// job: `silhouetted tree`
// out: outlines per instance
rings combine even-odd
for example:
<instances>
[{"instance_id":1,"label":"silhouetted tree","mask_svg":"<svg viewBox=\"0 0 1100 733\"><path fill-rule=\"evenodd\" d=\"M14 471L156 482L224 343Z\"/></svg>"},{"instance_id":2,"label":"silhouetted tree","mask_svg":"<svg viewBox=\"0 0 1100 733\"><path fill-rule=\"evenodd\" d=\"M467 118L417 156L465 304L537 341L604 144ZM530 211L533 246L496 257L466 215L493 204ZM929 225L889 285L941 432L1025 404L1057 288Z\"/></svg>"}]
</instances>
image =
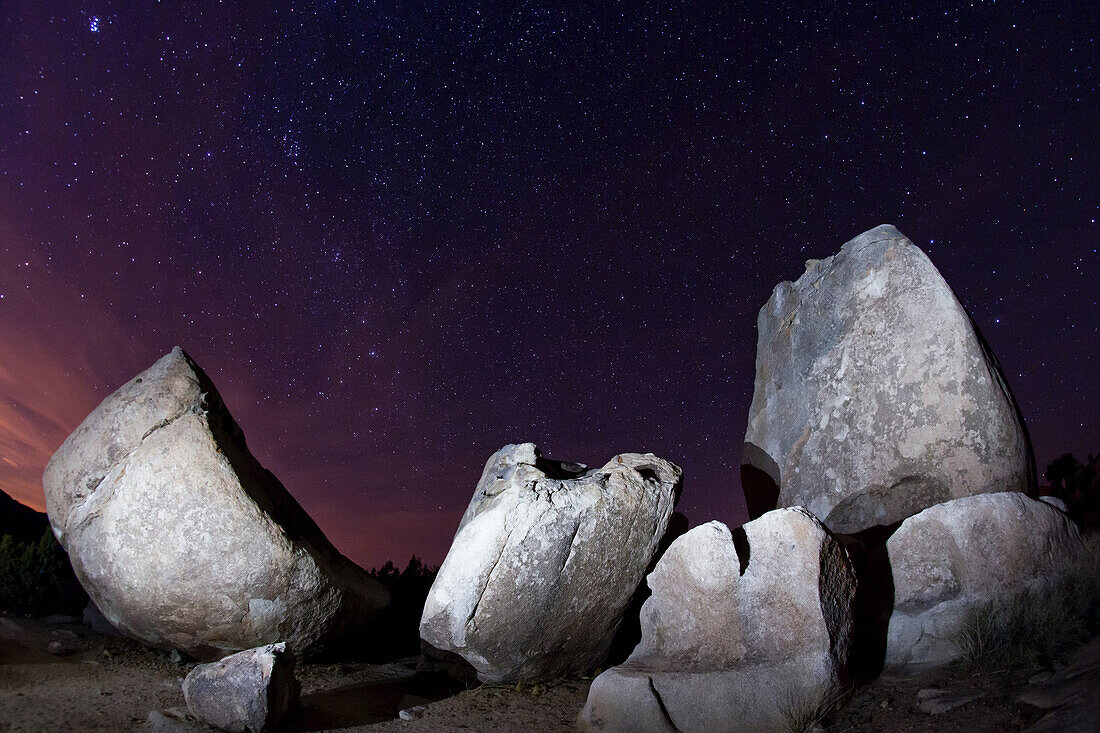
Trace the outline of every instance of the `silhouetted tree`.
<instances>
[{"instance_id":1,"label":"silhouetted tree","mask_svg":"<svg viewBox=\"0 0 1100 733\"><path fill-rule=\"evenodd\" d=\"M1100 524L1100 484L1097 473L1098 458L1090 455L1087 463L1082 464L1069 452L1050 462L1044 474L1051 487L1051 494L1065 501L1068 514L1086 531L1096 529Z\"/></svg>"},{"instance_id":2,"label":"silhouetted tree","mask_svg":"<svg viewBox=\"0 0 1100 733\"><path fill-rule=\"evenodd\" d=\"M48 528L37 541L17 541L13 535L0 536L0 609L31 615L45 615L51 613L79 613L87 599L73 572L66 554Z\"/></svg>"},{"instance_id":3,"label":"silhouetted tree","mask_svg":"<svg viewBox=\"0 0 1100 733\"><path fill-rule=\"evenodd\" d=\"M1044 476L1057 496L1061 496L1068 493L1075 482L1082 466L1071 453L1066 453L1050 463L1045 471Z\"/></svg>"},{"instance_id":4,"label":"silhouetted tree","mask_svg":"<svg viewBox=\"0 0 1100 733\"><path fill-rule=\"evenodd\" d=\"M400 573L396 567L392 560L387 560L381 568L371 570L370 574L383 583L388 585L399 577Z\"/></svg>"},{"instance_id":5,"label":"silhouetted tree","mask_svg":"<svg viewBox=\"0 0 1100 733\"><path fill-rule=\"evenodd\" d=\"M381 568L373 568L369 574L385 585L390 592L391 602L382 622L392 630L389 647L385 651L394 655L412 655L418 653L420 647L419 624L426 598L438 570L427 566L414 554L402 571L389 559Z\"/></svg>"}]
</instances>

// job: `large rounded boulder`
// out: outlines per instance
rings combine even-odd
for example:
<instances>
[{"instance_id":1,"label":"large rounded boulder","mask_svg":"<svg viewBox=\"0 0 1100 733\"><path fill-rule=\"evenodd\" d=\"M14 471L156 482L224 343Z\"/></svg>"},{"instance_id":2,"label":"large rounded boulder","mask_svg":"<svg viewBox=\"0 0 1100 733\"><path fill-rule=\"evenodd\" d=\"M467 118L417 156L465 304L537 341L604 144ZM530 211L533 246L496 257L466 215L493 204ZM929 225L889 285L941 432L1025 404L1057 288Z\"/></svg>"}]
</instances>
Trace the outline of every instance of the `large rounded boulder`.
<instances>
[{"instance_id":1,"label":"large rounded boulder","mask_svg":"<svg viewBox=\"0 0 1100 733\"><path fill-rule=\"evenodd\" d=\"M829 701L846 682L856 578L842 546L817 519L801 508L774 510L732 532L716 520L691 530L672 543L647 579L653 593L641 609L642 640L625 662L602 673L593 682L579 724L586 731L705 733L789 730L790 720Z\"/></svg>"},{"instance_id":2,"label":"large rounded boulder","mask_svg":"<svg viewBox=\"0 0 1100 733\"><path fill-rule=\"evenodd\" d=\"M242 433L206 374L178 347L105 399L62 444L47 466L43 479L48 515L55 534L67 550L77 576L107 620L125 634L160 648L175 648L201 658L215 658L231 652L285 640L298 654L314 653L326 645L358 636L389 600L386 589L338 552L283 485L249 453Z\"/></svg>"},{"instance_id":3,"label":"large rounded boulder","mask_svg":"<svg viewBox=\"0 0 1100 733\"><path fill-rule=\"evenodd\" d=\"M626 609L639 586L668 525L681 483L680 468L651 454L619 454L599 470L544 459L534 444L506 445L489 460L426 601L420 628L422 639L435 648L458 654L475 668L480 679L491 682L535 680L588 670L603 663Z\"/></svg>"},{"instance_id":4,"label":"large rounded boulder","mask_svg":"<svg viewBox=\"0 0 1100 733\"><path fill-rule=\"evenodd\" d=\"M1024 425L997 361L955 295L925 254L892 226L883 225L854 238L828 259L810 262L798 281L780 283L759 314L755 387L746 433L741 476L751 517L778 506L805 506L835 532L854 533L876 526L893 524L930 506L961 497L990 492L1032 490L1035 485L1034 462Z\"/></svg>"},{"instance_id":5,"label":"large rounded boulder","mask_svg":"<svg viewBox=\"0 0 1100 733\"><path fill-rule=\"evenodd\" d=\"M931 507L904 521L886 543L892 580L893 608L887 632L885 665L899 671L918 672L955 661L963 654L964 635L977 620L977 614L1009 606L1025 595L1042 596L1055 592L1084 549L1077 527L1057 508L1013 491L958 499Z\"/></svg>"}]
</instances>

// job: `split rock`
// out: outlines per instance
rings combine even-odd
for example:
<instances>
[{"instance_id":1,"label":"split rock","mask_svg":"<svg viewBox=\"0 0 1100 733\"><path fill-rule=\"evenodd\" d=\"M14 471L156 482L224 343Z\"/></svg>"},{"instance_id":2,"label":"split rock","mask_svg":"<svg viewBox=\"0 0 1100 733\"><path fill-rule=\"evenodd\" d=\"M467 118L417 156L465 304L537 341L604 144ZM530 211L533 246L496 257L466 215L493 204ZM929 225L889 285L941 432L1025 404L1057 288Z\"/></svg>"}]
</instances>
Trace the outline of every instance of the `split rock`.
<instances>
[{"instance_id":1,"label":"split rock","mask_svg":"<svg viewBox=\"0 0 1100 733\"><path fill-rule=\"evenodd\" d=\"M179 347L105 399L62 444L47 466L43 479L48 513L54 533L67 550L76 575L108 622L127 635L164 649L177 648L197 658L216 658L226 652L283 640L305 655L365 627L388 602L387 590L337 551L288 491L249 453L242 433L207 376Z\"/></svg>"},{"instance_id":2,"label":"split rock","mask_svg":"<svg viewBox=\"0 0 1100 733\"><path fill-rule=\"evenodd\" d=\"M776 506L805 506L833 531L852 534L874 526L892 524L938 503L979 493L1034 490L1036 478L1030 443L1016 405L996 359L952 291L925 254L892 226L882 225L851 240L833 257L808 263L805 273L794 283L780 282L759 314L755 387L745 440L742 478L751 517Z\"/></svg>"},{"instance_id":3,"label":"split rock","mask_svg":"<svg viewBox=\"0 0 1100 733\"><path fill-rule=\"evenodd\" d=\"M852 637L852 605L855 593L855 575L842 547L821 523L803 508L774 510L732 532L724 524L714 521L696 528L674 541L647 579L653 594L641 608L642 642L622 665L610 669L595 678L579 722L584 730L629 731L768 731L788 729L788 715L812 709L846 683L846 665Z\"/></svg>"},{"instance_id":4,"label":"split rock","mask_svg":"<svg viewBox=\"0 0 1100 733\"><path fill-rule=\"evenodd\" d=\"M294 674L294 661L288 654L284 642L236 653L216 662L196 666L186 677L183 684L183 694L190 713L201 721L227 731L257 733L279 730L298 703L300 689Z\"/></svg>"},{"instance_id":5,"label":"split rock","mask_svg":"<svg viewBox=\"0 0 1100 733\"><path fill-rule=\"evenodd\" d=\"M459 654L476 669L480 679L491 682L532 680L591 669L603 662L627 606L638 587L664 533L678 495L682 474L678 467L651 454L621 454L599 469L588 471L581 465L544 460L535 445L529 443L504 447L490 459L427 598L420 627L422 639L437 648Z\"/></svg>"},{"instance_id":6,"label":"split rock","mask_svg":"<svg viewBox=\"0 0 1100 733\"><path fill-rule=\"evenodd\" d=\"M972 616L983 604L1007 602L1025 593L1040 593L1055 587L1084 549L1077 527L1058 509L1014 491L962 498L931 507L904 521L886 543L893 583L894 604L887 635L885 664L891 668L916 672L946 664L962 656L959 635Z\"/></svg>"}]
</instances>

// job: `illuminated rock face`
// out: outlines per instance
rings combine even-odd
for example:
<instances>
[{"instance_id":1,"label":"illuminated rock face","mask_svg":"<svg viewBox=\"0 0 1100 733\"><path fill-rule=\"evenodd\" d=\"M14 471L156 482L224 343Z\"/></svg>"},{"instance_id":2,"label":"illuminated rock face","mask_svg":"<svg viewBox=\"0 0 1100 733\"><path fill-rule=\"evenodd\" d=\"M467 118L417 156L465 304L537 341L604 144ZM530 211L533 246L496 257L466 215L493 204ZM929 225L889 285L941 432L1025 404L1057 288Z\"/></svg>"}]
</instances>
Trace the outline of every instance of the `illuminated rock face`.
<instances>
[{"instance_id":1,"label":"illuminated rock face","mask_svg":"<svg viewBox=\"0 0 1100 733\"><path fill-rule=\"evenodd\" d=\"M544 460L533 443L506 446L490 458L426 601L420 628L422 638L432 646L462 655L486 682L533 680L592 669L603 663L626 608L639 585L667 527L680 486L680 468L651 454L620 454L599 469L587 471L585 466Z\"/></svg>"},{"instance_id":2,"label":"illuminated rock face","mask_svg":"<svg viewBox=\"0 0 1100 733\"><path fill-rule=\"evenodd\" d=\"M284 723L298 705L300 687L294 675L294 663L283 642L237 653L213 663L196 665L185 679L182 688L188 709L198 719L216 728L237 733L268 733L285 729Z\"/></svg>"},{"instance_id":3,"label":"illuminated rock face","mask_svg":"<svg viewBox=\"0 0 1100 733\"><path fill-rule=\"evenodd\" d=\"M281 484L250 455L241 432L207 376L178 347L104 400L59 448L43 476L49 518L55 534L67 550L78 578L105 617L122 632L155 646L180 649L200 658L220 657L227 650L241 650L285 640L296 654L307 654L361 629L388 603L388 591L334 549L317 526Z\"/></svg>"},{"instance_id":4,"label":"illuminated rock face","mask_svg":"<svg viewBox=\"0 0 1100 733\"><path fill-rule=\"evenodd\" d=\"M800 507L769 512L733 532L716 521L694 528L673 542L647 579L653 594L641 608L641 642L624 664L610 669L595 678L579 722L584 731L691 731L788 731L788 714L811 709L843 682L852 636L852 607L857 579L843 549L818 520Z\"/></svg>"},{"instance_id":5,"label":"illuminated rock face","mask_svg":"<svg viewBox=\"0 0 1100 733\"><path fill-rule=\"evenodd\" d=\"M798 281L780 283L759 314L755 389L749 415L741 477L752 517L775 506L804 506L835 532L850 533L899 521L937 503L981 493L1028 490L1034 486L1034 463L1027 435L997 362L943 278L922 251L891 226L879 226L846 243L837 255L810 263Z\"/></svg>"},{"instance_id":6,"label":"illuminated rock face","mask_svg":"<svg viewBox=\"0 0 1100 733\"><path fill-rule=\"evenodd\" d=\"M915 671L944 665L961 657L960 636L973 613L985 603L1008 605L1014 597L1027 593L1046 593L1056 587L1083 547L1077 527L1057 508L1012 491L964 498L937 505L905 520L886 543L892 577L894 603L888 629L885 664L891 668Z\"/></svg>"}]
</instances>

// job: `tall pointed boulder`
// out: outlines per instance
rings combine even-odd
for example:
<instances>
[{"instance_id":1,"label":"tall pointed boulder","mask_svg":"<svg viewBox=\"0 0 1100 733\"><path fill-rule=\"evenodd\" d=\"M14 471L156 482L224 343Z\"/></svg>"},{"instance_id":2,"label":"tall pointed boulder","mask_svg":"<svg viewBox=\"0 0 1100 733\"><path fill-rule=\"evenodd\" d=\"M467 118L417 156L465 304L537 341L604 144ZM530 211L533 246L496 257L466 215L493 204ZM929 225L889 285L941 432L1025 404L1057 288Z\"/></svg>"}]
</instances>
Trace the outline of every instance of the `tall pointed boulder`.
<instances>
[{"instance_id":1,"label":"tall pointed boulder","mask_svg":"<svg viewBox=\"0 0 1100 733\"><path fill-rule=\"evenodd\" d=\"M884 224L851 240L834 257L810 262L798 281L780 283L759 314L755 387L746 433L741 476L751 517L778 506L804 505L834 531L848 533L897 522L933 505L963 496L1000 491L1028 491L1035 486L1034 462L1026 429L997 361L956 296L925 254L895 228Z\"/></svg>"}]
</instances>

